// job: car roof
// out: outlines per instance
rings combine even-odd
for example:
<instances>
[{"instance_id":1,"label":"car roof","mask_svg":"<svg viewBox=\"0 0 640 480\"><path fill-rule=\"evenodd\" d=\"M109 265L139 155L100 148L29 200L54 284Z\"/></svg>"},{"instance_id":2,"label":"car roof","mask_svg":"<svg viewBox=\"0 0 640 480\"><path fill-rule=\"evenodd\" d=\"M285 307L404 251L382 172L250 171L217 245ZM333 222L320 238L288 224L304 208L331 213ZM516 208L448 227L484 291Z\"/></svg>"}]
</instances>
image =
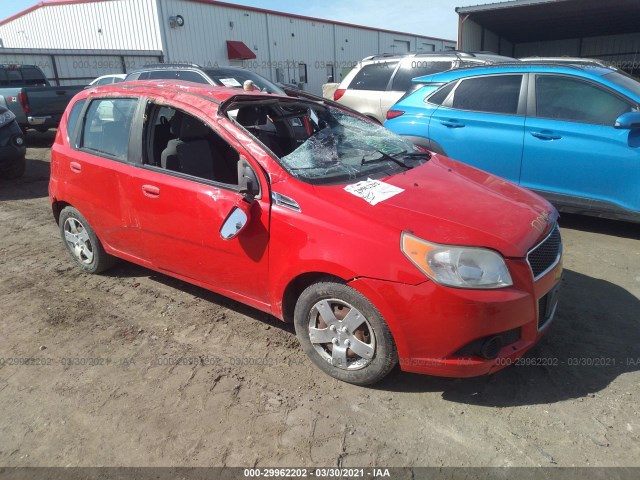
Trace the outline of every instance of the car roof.
<instances>
[{"instance_id":1,"label":"car roof","mask_svg":"<svg viewBox=\"0 0 640 480\"><path fill-rule=\"evenodd\" d=\"M602 76L616 71L614 68L594 65L576 64L553 64L545 62L536 63L534 62L517 62L519 63L499 64L467 67L415 78L414 77L413 82L420 83L445 83L462 78L481 75L487 75L505 73L552 73L577 74L580 76Z\"/></svg>"},{"instance_id":2,"label":"car roof","mask_svg":"<svg viewBox=\"0 0 640 480\"><path fill-rule=\"evenodd\" d=\"M240 95L248 97L252 96L259 97L290 99L292 98L283 95L271 94L255 91L248 92L238 88L211 85L175 80L168 80L160 79L158 80L130 81L94 87L87 89L82 92L85 98L91 96L97 96L106 94L110 96L117 95L129 96L130 95L157 95L169 97L173 97L179 93L196 96L202 98L206 98L214 103L220 104L233 97Z\"/></svg>"},{"instance_id":3,"label":"car roof","mask_svg":"<svg viewBox=\"0 0 640 480\"><path fill-rule=\"evenodd\" d=\"M479 60L508 61L516 62L517 59L510 57L500 55L493 52L486 51L470 52L455 50L445 50L436 52L409 52L401 54L386 54L372 55L364 58L361 62L376 61L393 61L408 58L431 58L436 57L455 58L468 61Z\"/></svg>"}]
</instances>

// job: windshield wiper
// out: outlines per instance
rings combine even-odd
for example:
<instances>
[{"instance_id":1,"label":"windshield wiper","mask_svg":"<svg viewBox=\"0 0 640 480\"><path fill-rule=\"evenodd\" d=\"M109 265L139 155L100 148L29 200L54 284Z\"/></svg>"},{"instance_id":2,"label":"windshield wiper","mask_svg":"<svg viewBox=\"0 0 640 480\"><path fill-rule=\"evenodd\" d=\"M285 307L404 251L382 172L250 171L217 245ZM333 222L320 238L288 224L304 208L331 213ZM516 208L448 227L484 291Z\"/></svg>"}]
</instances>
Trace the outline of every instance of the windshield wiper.
<instances>
[{"instance_id":1,"label":"windshield wiper","mask_svg":"<svg viewBox=\"0 0 640 480\"><path fill-rule=\"evenodd\" d=\"M360 164L363 165L372 163L376 163L382 161L391 161L407 169L411 169L412 167L406 164L397 158L377 149L374 150L382 156L373 159L365 160L366 154L363 156ZM404 151L399 153L405 153Z\"/></svg>"},{"instance_id":2,"label":"windshield wiper","mask_svg":"<svg viewBox=\"0 0 640 480\"><path fill-rule=\"evenodd\" d=\"M396 155L400 155L404 157L414 158L425 157L430 158L432 153L424 151L426 152L401 152Z\"/></svg>"}]
</instances>

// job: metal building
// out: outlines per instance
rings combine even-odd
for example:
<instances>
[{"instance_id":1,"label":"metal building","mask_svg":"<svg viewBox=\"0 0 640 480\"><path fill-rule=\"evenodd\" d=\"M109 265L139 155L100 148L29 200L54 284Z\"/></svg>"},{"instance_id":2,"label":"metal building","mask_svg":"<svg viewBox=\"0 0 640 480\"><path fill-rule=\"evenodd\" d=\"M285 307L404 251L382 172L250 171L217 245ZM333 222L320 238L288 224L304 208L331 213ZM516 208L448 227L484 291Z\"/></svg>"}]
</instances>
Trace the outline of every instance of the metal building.
<instances>
[{"instance_id":1,"label":"metal building","mask_svg":"<svg viewBox=\"0 0 640 480\"><path fill-rule=\"evenodd\" d=\"M456 41L355 25L208 0L48 0L0 22L0 63L3 59L3 49L38 49L39 54L47 54L41 49L72 50L89 50L103 53L103 57L79 57L67 56L64 74L60 74L59 57L53 57L60 84L67 78L88 80L109 73L126 73L146 63L146 58L160 52L164 61L197 63L204 66L219 65L236 65L251 69L275 81L300 84L307 91L320 94L322 85L331 75L337 81L359 60L369 55L412 51L423 52L455 49Z\"/></svg>"},{"instance_id":2,"label":"metal building","mask_svg":"<svg viewBox=\"0 0 640 480\"><path fill-rule=\"evenodd\" d=\"M596 58L607 61L631 73L640 74L640 0L514 0L507 2L456 8L459 18L459 29L458 42L462 50L487 50L514 57L544 56L563 56Z\"/></svg>"}]
</instances>

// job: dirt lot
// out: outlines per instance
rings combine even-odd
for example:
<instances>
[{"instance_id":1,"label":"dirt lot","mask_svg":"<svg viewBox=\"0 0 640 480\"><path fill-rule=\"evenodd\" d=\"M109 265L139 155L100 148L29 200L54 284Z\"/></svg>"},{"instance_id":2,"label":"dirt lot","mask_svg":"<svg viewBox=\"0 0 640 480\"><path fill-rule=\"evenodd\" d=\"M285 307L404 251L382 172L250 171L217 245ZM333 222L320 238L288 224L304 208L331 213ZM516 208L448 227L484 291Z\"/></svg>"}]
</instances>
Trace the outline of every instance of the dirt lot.
<instances>
[{"instance_id":1,"label":"dirt lot","mask_svg":"<svg viewBox=\"0 0 640 480\"><path fill-rule=\"evenodd\" d=\"M18 182L0 181L0 466L448 466L640 466L640 229L636 226L570 216L563 218L566 272L559 312L549 333L527 357L529 365L513 366L493 376L462 380L437 378L394 372L381 384L369 389L347 385L320 374L299 350L293 329L262 313L180 281L125 263L100 276L83 275L67 256L48 206L49 145L53 135L30 134L27 175Z\"/></svg>"}]
</instances>

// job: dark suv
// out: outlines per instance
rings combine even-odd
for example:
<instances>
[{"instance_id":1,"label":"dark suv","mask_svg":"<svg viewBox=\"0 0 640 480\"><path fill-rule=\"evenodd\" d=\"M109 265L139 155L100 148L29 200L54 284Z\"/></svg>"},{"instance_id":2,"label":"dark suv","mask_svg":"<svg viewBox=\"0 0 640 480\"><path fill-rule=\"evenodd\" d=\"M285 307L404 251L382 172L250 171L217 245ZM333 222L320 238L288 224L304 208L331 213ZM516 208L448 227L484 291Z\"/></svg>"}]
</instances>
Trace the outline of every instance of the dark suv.
<instances>
[{"instance_id":1,"label":"dark suv","mask_svg":"<svg viewBox=\"0 0 640 480\"><path fill-rule=\"evenodd\" d=\"M162 64L147 65L128 74L124 81L163 79L180 80L210 85L242 88L245 81L250 80L263 92L285 95L284 90L266 78L254 72L241 68L227 66L221 67L203 67L193 64L175 64L167 63Z\"/></svg>"}]
</instances>

